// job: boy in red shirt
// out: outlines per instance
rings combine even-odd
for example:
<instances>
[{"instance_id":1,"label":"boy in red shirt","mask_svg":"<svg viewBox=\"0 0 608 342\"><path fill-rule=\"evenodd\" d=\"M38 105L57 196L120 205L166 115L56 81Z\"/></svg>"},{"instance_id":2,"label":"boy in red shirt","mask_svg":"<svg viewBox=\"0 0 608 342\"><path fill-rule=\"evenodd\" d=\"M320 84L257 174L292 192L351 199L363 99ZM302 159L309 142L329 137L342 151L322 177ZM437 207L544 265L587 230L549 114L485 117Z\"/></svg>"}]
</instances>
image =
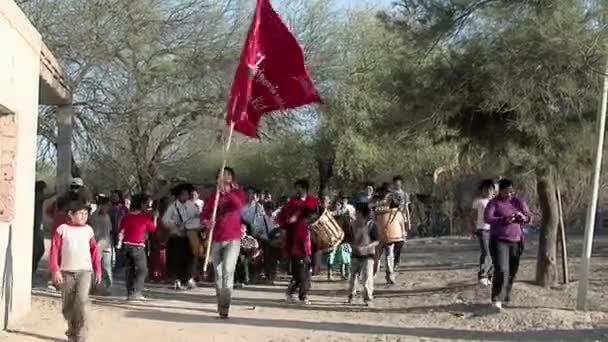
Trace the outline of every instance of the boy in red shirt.
<instances>
[{"instance_id":1,"label":"boy in red shirt","mask_svg":"<svg viewBox=\"0 0 608 342\"><path fill-rule=\"evenodd\" d=\"M309 181L304 178L295 182L296 195L281 210L277 216L276 221L280 226L286 230L286 244L285 242L286 254L290 257L292 278L287 290L287 302L295 302L295 293L298 292L300 301L304 304L309 304L308 295L310 289L311 269L310 271L312 250L310 232L308 227L319 205L319 200L315 196L308 194L309 188Z\"/></svg>"},{"instance_id":2,"label":"boy in red shirt","mask_svg":"<svg viewBox=\"0 0 608 342\"><path fill-rule=\"evenodd\" d=\"M133 197L130 211L122 220L120 224L119 241L119 245L123 250L125 260L127 300L132 301L146 300L142 293L144 286L145 279L148 273L146 252L145 250L146 232L154 233L157 229L146 210L150 207L151 198L147 195L143 194L138 194Z\"/></svg>"}]
</instances>

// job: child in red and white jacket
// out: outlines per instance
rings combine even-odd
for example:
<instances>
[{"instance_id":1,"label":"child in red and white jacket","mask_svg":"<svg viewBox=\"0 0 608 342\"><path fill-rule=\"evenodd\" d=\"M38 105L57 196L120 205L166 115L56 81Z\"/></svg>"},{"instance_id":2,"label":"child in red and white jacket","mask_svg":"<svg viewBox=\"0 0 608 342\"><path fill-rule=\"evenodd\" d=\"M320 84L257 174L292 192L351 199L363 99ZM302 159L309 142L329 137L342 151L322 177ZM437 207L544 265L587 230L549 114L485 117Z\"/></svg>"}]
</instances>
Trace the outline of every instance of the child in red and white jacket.
<instances>
[{"instance_id":1,"label":"child in red and white jacket","mask_svg":"<svg viewBox=\"0 0 608 342\"><path fill-rule=\"evenodd\" d=\"M94 272L96 283L99 284L101 280L101 267L100 258L93 230L87 223L89 212L89 208L86 200L74 199L66 207L66 223L62 224L54 231L50 250L49 263L53 283L57 286L62 288L62 295L63 301L62 312L68 324L68 330L66 334L69 342L86 342L86 333L88 313L89 293L92 277L90 273Z\"/></svg>"},{"instance_id":2,"label":"child in red and white jacket","mask_svg":"<svg viewBox=\"0 0 608 342\"><path fill-rule=\"evenodd\" d=\"M286 255L290 257L292 279L288 286L286 296L288 302L296 302L295 294L298 293L299 300L304 304L310 304L308 297L311 284L311 257L312 253L311 236L308 228L316 212L319 205L318 198L308 193L310 186L309 181L304 178L295 182L294 186L297 194L282 208L276 218L276 223L284 229L285 229L286 237L284 246Z\"/></svg>"}]
</instances>

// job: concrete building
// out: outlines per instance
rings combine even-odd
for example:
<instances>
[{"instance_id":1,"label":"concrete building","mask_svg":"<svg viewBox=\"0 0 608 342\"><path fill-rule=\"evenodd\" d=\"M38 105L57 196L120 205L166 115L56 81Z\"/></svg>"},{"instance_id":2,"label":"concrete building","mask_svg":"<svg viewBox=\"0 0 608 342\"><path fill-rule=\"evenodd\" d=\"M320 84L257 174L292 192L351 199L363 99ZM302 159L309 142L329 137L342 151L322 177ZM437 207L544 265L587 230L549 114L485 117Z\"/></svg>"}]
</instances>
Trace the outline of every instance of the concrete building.
<instances>
[{"instance_id":1,"label":"concrete building","mask_svg":"<svg viewBox=\"0 0 608 342\"><path fill-rule=\"evenodd\" d=\"M13 0L1 0L0 5L0 179L0 276L2 287L0 298L0 318L5 329L13 323L21 318L30 310L31 290L31 271L34 199L35 166L36 152L38 104L62 106L60 112L66 113L70 111L71 96L60 68L52 55L45 46L39 34Z\"/></svg>"}]
</instances>

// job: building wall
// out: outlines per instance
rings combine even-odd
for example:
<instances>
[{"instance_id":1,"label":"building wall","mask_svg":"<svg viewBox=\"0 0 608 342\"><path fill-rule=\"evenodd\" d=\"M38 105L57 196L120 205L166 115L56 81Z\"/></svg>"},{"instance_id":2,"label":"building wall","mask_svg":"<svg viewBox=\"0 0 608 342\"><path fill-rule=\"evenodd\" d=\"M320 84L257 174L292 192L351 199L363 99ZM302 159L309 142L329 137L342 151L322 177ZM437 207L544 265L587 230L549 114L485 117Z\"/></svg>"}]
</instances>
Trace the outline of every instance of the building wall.
<instances>
[{"instance_id":1,"label":"building wall","mask_svg":"<svg viewBox=\"0 0 608 342\"><path fill-rule=\"evenodd\" d=\"M23 317L30 310L31 290L31 270L36 146L37 113L39 85L41 37L14 2L10 0L1 0L0 5L0 111L2 118L4 143L0 140L0 147L3 159L0 163L4 169L0 175L0 191L12 191L13 201L9 203L7 194L0 194L0 198L5 199L5 213L0 216L0 277L2 288L0 295L0 318L4 324L4 328ZM15 150L11 152L9 146L12 138L15 145ZM12 137L10 131L16 130L16 134ZM13 121L16 128L10 128ZM12 177L10 170L14 166Z\"/></svg>"}]
</instances>

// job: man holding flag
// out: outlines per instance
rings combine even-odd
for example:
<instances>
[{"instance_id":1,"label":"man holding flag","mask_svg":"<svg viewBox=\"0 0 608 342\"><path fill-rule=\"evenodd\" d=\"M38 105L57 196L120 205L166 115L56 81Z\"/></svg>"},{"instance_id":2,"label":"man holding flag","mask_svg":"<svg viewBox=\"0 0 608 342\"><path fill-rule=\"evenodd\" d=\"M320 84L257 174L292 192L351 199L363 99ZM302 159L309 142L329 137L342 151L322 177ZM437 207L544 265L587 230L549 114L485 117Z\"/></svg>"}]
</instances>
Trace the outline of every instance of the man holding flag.
<instances>
[{"instance_id":1,"label":"man holding flag","mask_svg":"<svg viewBox=\"0 0 608 342\"><path fill-rule=\"evenodd\" d=\"M227 112L227 123L229 127L224 153L228 151L234 130L246 136L259 138L258 127L263 115L268 113L295 108L309 104L322 102L306 69L302 48L272 7L269 0L257 0L256 12L249 30L232 86ZM224 266L220 268L228 272L221 277L233 278L236 259L231 257L233 253L225 253L217 251L221 246L216 243L210 248L211 241L215 240L214 231L216 224L219 232L222 216L227 214L218 210L221 198L222 191L226 193L235 191L235 189L228 189L223 175L226 163L225 157L218 180L218 190L206 201L207 207L202 216L205 225L211 228L205 263L206 268L211 252L216 271L220 262ZM221 318L227 318L230 302L228 293L231 281L218 283L216 279L218 290L218 310Z\"/></svg>"}]
</instances>

